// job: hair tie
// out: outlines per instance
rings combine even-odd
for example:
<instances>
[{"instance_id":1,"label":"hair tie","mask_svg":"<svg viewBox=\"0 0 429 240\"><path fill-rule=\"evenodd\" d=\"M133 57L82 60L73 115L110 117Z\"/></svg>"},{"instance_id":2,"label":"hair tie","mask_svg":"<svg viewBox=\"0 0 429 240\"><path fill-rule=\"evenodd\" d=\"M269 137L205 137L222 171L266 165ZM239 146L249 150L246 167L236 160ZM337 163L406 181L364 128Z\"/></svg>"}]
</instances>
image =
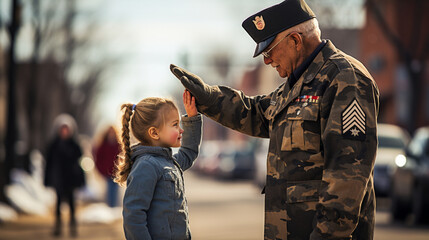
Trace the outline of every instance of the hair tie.
<instances>
[{"instance_id":1,"label":"hair tie","mask_svg":"<svg viewBox=\"0 0 429 240\"><path fill-rule=\"evenodd\" d=\"M132 109L132 111L134 111L136 107L136 104L133 104Z\"/></svg>"}]
</instances>

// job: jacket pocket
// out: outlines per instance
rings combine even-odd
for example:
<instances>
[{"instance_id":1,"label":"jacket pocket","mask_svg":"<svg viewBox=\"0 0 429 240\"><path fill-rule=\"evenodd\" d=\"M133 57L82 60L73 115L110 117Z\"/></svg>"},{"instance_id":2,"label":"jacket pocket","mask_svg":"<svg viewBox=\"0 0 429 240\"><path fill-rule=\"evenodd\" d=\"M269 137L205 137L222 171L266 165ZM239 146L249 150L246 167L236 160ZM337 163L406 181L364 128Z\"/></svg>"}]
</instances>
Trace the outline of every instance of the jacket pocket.
<instances>
[{"instance_id":1,"label":"jacket pocket","mask_svg":"<svg viewBox=\"0 0 429 240\"><path fill-rule=\"evenodd\" d=\"M318 122L319 112L319 103L313 103L307 104L299 104L291 105L287 110L287 122L285 125L284 135L283 136L281 150L284 151L291 151L295 149L306 151L319 152L320 150L320 127Z\"/></svg>"},{"instance_id":2,"label":"jacket pocket","mask_svg":"<svg viewBox=\"0 0 429 240\"><path fill-rule=\"evenodd\" d=\"M288 182L287 185L287 203L313 202L314 202L318 201L319 197L319 191L321 184L321 180L310 180L306 181L296 181Z\"/></svg>"},{"instance_id":3,"label":"jacket pocket","mask_svg":"<svg viewBox=\"0 0 429 240\"><path fill-rule=\"evenodd\" d=\"M175 171L169 170L167 171L165 171L163 175L164 176L165 186L165 190L168 197L172 199L178 199L180 196L180 192L179 181L177 175L176 173L175 175Z\"/></svg>"}]
</instances>

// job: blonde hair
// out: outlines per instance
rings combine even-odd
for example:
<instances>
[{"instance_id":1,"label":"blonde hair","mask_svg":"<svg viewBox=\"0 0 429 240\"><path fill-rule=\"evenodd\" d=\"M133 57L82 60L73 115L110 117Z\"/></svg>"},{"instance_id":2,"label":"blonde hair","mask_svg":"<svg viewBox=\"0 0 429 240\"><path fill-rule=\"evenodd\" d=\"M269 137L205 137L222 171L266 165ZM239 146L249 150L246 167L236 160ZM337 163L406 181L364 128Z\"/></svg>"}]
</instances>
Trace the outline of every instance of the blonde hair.
<instances>
[{"instance_id":1,"label":"blonde hair","mask_svg":"<svg viewBox=\"0 0 429 240\"><path fill-rule=\"evenodd\" d=\"M130 172L133 163L131 160L130 131L130 126L133 136L143 145L150 145L151 142L148 133L149 128L152 127L161 128L164 124L164 116L166 112L172 109L177 109L177 108L173 101L164 98L154 97L142 99L138 104L136 104L133 111L133 104L122 104L121 109L125 109L122 118L122 134L120 138L121 148L121 152L115 165L114 181L120 185L124 185Z\"/></svg>"}]
</instances>

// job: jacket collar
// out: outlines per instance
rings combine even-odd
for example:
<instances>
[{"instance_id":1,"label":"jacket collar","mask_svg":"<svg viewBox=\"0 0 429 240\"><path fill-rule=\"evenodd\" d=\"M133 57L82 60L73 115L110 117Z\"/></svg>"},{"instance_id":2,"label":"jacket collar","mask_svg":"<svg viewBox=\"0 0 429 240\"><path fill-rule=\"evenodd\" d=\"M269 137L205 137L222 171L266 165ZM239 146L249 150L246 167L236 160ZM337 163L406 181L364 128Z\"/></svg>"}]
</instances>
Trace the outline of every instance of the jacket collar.
<instances>
[{"instance_id":1,"label":"jacket collar","mask_svg":"<svg viewBox=\"0 0 429 240\"><path fill-rule=\"evenodd\" d=\"M307 70L310 65L319 53L324 46L326 45L327 41L323 39L319 45L316 48L297 68L297 69L294 70L288 79L289 85L292 87L305 71L306 70Z\"/></svg>"},{"instance_id":2,"label":"jacket collar","mask_svg":"<svg viewBox=\"0 0 429 240\"><path fill-rule=\"evenodd\" d=\"M322 67L329 58L338 51L331 41L327 39L327 43L325 45L314 59L309 65L308 67L301 76L303 79L303 83L308 83L313 80Z\"/></svg>"},{"instance_id":3,"label":"jacket collar","mask_svg":"<svg viewBox=\"0 0 429 240\"><path fill-rule=\"evenodd\" d=\"M131 146L132 155L131 153L131 160L133 161L138 157L144 154L148 154L161 156L166 158L169 159L173 159L172 150L171 148L158 147L150 146L145 146L138 144Z\"/></svg>"},{"instance_id":4,"label":"jacket collar","mask_svg":"<svg viewBox=\"0 0 429 240\"><path fill-rule=\"evenodd\" d=\"M308 67L301 76L291 89L289 88L289 84L283 84L283 91L279 91L278 98L281 92L282 96L284 96L280 98L280 104L278 104L276 108L273 112L273 116L275 116L280 112L291 102L298 97L301 91L303 84L307 84L313 80L319 72L328 59L334 54L338 51L331 41L327 39L327 42L314 59L309 65Z\"/></svg>"},{"instance_id":5,"label":"jacket collar","mask_svg":"<svg viewBox=\"0 0 429 240\"><path fill-rule=\"evenodd\" d=\"M330 40L326 40L326 44L324 44L322 48L314 58L307 66L307 67L300 76L298 80L299 81L302 77L304 83L306 84L312 81L325 63L330 57L338 51L334 45ZM278 96L282 95L283 92L287 93L291 90L288 86L290 85L288 84L283 83L278 92L277 93ZM298 93L301 90L299 86L297 90Z\"/></svg>"}]
</instances>

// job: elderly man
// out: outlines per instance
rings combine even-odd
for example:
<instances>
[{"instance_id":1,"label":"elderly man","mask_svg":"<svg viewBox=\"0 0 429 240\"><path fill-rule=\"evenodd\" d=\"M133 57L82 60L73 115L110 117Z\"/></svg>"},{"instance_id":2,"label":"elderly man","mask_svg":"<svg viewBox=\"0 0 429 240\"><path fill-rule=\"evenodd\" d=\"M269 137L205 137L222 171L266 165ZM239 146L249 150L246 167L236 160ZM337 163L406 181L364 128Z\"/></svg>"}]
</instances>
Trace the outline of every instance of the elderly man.
<instances>
[{"instance_id":1,"label":"elderly man","mask_svg":"<svg viewBox=\"0 0 429 240\"><path fill-rule=\"evenodd\" d=\"M171 64L171 71L196 98L200 112L227 127L252 136L270 138L269 151L267 158L267 175L265 191L265 239L313 239L373 239L375 204L375 198L373 184L373 168L377 146L377 137L376 128L379 103L379 93L375 81L360 62L337 49L330 40L321 40L318 23L313 12L303 0L287 0L279 4L261 11L251 16L243 22L243 27L257 44L254 57L262 54L264 63L276 69L281 77L288 78L276 90L267 95L249 97L239 91L223 86L211 86L204 83L199 77Z\"/></svg>"}]
</instances>

